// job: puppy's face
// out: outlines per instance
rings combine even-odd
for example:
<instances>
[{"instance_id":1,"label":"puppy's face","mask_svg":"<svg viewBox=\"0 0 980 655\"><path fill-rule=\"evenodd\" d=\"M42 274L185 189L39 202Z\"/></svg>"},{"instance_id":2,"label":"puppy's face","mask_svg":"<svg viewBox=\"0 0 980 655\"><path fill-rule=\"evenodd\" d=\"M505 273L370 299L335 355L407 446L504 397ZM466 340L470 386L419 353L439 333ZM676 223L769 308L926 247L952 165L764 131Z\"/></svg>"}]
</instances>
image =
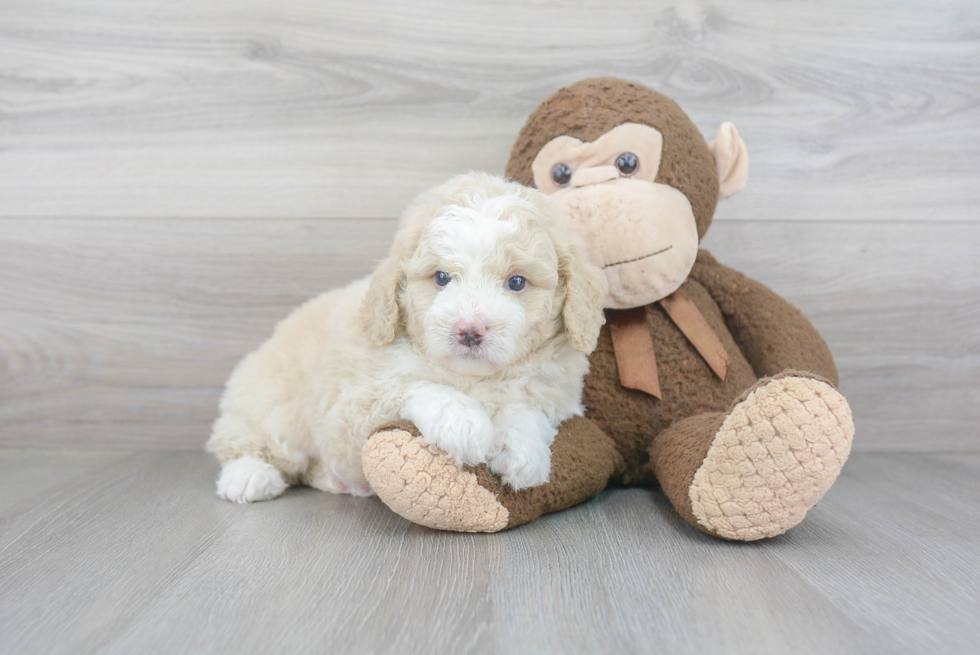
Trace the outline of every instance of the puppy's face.
<instances>
[{"instance_id":1,"label":"puppy's face","mask_svg":"<svg viewBox=\"0 0 980 655\"><path fill-rule=\"evenodd\" d=\"M606 292L605 276L590 263L576 235L550 199L535 190L487 174L467 174L420 196L404 215L390 255L374 275L360 311L365 331L375 346L391 342L401 330L418 344L428 357L459 373L487 376L526 357L550 339L563 337L584 354L592 351L603 319L602 305Z\"/></svg>"},{"instance_id":2,"label":"puppy's face","mask_svg":"<svg viewBox=\"0 0 980 655\"><path fill-rule=\"evenodd\" d=\"M541 223L542 217L535 206L514 193L492 197L475 194L467 204L450 204L441 208L428 224L407 267L403 303L406 333L423 346L427 355L453 371L486 376L526 356L559 329L562 300L558 293L559 274L557 250Z\"/></svg>"}]
</instances>

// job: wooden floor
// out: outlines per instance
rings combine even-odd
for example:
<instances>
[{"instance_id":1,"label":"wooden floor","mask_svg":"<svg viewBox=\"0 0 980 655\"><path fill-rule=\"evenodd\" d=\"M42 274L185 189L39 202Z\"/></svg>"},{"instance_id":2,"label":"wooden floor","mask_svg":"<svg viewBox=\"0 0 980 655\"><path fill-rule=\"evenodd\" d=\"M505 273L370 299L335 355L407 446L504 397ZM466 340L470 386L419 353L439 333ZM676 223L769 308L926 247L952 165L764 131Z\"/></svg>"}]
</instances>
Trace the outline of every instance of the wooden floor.
<instances>
[{"instance_id":1,"label":"wooden floor","mask_svg":"<svg viewBox=\"0 0 980 655\"><path fill-rule=\"evenodd\" d=\"M295 488L280 499L247 507L220 501L212 492L217 463L198 452L42 451L0 450L0 653L278 653L757 653L969 653L980 640L980 455L858 454L849 462L837 484L797 530L763 543L739 544L711 539L684 525L659 493L637 489L608 491L591 502L500 535L438 533L406 522L378 502Z\"/></svg>"}]
</instances>

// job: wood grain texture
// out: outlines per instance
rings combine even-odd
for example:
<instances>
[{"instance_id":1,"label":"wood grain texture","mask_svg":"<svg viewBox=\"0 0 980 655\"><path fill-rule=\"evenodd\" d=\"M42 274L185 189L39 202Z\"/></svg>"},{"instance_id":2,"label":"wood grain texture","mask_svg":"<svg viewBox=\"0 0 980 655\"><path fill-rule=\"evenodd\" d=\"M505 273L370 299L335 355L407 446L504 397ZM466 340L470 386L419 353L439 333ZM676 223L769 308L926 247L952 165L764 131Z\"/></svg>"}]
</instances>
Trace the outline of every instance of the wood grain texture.
<instances>
[{"instance_id":1,"label":"wood grain texture","mask_svg":"<svg viewBox=\"0 0 980 655\"><path fill-rule=\"evenodd\" d=\"M240 0L236 2L6 0L0 8L0 215L114 217L386 217L396 215L417 191L470 168L501 172L519 128L536 105L559 87L587 76L615 74L650 85L676 98L709 137L723 120L734 120L749 145L753 166L749 187L719 211L721 219L978 220L980 138L980 4L963 0L936 3L832 0L827 2L744 0L635 2L631 0L535 1L426 0L423 4L385 0L369 3Z\"/></svg>"},{"instance_id":2,"label":"wood grain texture","mask_svg":"<svg viewBox=\"0 0 980 655\"><path fill-rule=\"evenodd\" d=\"M203 444L215 416L221 387L236 362L267 338L276 322L309 297L367 274L386 252L396 223L389 220L132 220L0 219L0 444L195 448ZM704 243L721 261L760 280L797 305L811 318L833 349L858 428L855 450L979 450L980 440L980 226L968 223L894 224L883 223L730 221L714 224Z\"/></svg>"},{"instance_id":3,"label":"wood grain texture","mask_svg":"<svg viewBox=\"0 0 980 655\"><path fill-rule=\"evenodd\" d=\"M65 220L0 220L0 428L0 443L22 445L88 443L132 447L197 448L204 442L214 417L221 388L235 363L269 336L274 325L298 305L323 290L368 274L388 250L395 221L382 221L188 221Z\"/></svg>"},{"instance_id":4,"label":"wood grain texture","mask_svg":"<svg viewBox=\"0 0 980 655\"><path fill-rule=\"evenodd\" d=\"M0 653L264 652L425 653L647 653L651 648L670 653L969 653L980 638L977 616L980 456L855 454L836 485L800 527L779 538L751 544L728 543L705 536L681 522L660 493L641 490L610 491L579 507L497 535L442 534L407 523L378 502L295 488L277 500L246 507L219 501L212 490L218 464L202 453L141 453L125 456L88 454L89 473L51 487L35 475L19 502L0 511ZM40 473L58 464L60 454L0 450L0 478L13 468Z\"/></svg>"},{"instance_id":5,"label":"wood grain texture","mask_svg":"<svg viewBox=\"0 0 980 655\"><path fill-rule=\"evenodd\" d=\"M980 480L977 476L978 455L933 454L901 456L856 456L845 465L845 472L818 507L824 521L807 520L783 538L779 560L877 638L886 648L872 649L879 652L934 652L967 653L975 650L976 615L980 612L980 569L977 565L976 531L980 521ZM826 565L833 560L844 562L840 567Z\"/></svg>"},{"instance_id":6,"label":"wood grain texture","mask_svg":"<svg viewBox=\"0 0 980 655\"><path fill-rule=\"evenodd\" d=\"M18 506L22 511L26 500L29 506L50 490L62 488L83 475L97 475L100 468L127 457L129 453L119 450L90 450L86 451L70 450L16 450L10 449L0 452L0 514L5 522L10 521L17 512Z\"/></svg>"},{"instance_id":7,"label":"wood grain texture","mask_svg":"<svg viewBox=\"0 0 980 655\"><path fill-rule=\"evenodd\" d=\"M735 221L715 224L702 244L723 262L762 282L803 310L828 342L838 364L842 390L852 406L857 430L854 449L902 451L980 450L980 244L980 229L976 225L935 222L919 224L823 222L762 223Z\"/></svg>"}]
</instances>

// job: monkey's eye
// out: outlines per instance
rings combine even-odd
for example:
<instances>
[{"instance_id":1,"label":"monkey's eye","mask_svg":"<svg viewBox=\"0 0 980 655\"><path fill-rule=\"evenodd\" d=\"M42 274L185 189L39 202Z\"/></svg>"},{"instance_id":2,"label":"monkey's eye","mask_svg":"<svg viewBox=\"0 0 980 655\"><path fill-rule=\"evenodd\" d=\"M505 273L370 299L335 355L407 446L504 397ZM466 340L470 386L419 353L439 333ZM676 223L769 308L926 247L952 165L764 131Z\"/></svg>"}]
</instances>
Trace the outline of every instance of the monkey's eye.
<instances>
[{"instance_id":1,"label":"monkey's eye","mask_svg":"<svg viewBox=\"0 0 980 655\"><path fill-rule=\"evenodd\" d=\"M527 280L521 276L512 276L508 281L507 285L510 290L516 292L522 291L526 286Z\"/></svg>"},{"instance_id":2,"label":"monkey's eye","mask_svg":"<svg viewBox=\"0 0 980 655\"><path fill-rule=\"evenodd\" d=\"M638 167L638 159L634 153L627 152L620 155L617 159L615 165L622 175L627 176L633 175L636 171Z\"/></svg>"},{"instance_id":3,"label":"monkey's eye","mask_svg":"<svg viewBox=\"0 0 980 655\"><path fill-rule=\"evenodd\" d=\"M565 186L569 183L572 176L572 170L566 164L558 163L552 169L552 177L555 183L559 186Z\"/></svg>"},{"instance_id":4,"label":"monkey's eye","mask_svg":"<svg viewBox=\"0 0 980 655\"><path fill-rule=\"evenodd\" d=\"M445 287L451 280L451 276L447 273L443 271L438 271L434 276L434 280L436 285L440 287Z\"/></svg>"}]
</instances>

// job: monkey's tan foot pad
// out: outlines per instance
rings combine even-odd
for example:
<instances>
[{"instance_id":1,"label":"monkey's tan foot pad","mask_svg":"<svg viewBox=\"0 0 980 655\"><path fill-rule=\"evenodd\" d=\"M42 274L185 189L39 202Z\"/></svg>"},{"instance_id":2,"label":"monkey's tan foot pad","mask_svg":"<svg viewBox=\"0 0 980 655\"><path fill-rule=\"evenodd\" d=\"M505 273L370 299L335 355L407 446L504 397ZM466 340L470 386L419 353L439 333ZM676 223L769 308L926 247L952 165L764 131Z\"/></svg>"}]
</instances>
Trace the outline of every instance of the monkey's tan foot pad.
<instances>
[{"instance_id":1,"label":"monkey's tan foot pad","mask_svg":"<svg viewBox=\"0 0 980 655\"><path fill-rule=\"evenodd\" d=\"M689 490L693 512L699 523L713 533L726 539L750 541L778 535L797 525L833 484L849 454L854 431L851 411L844 397L826 382L802 377L785 377L772 380L754 389L730 411L716 435L703 463L696 472Z\"/></svg>"},{"instance_id":2,"label":"monkey's tan foot pad","mask_svg":"<svg viewBox=\"0 0 980 655\"><path fill-rule=\"evenodd\" d=\"M463 532L497 532L507 527L510 512L497 499L493 493L479 484L476 475L459 467L438 450L402 429L375 433L366 443L362 451L364 474L379 498L393 511L412 522L436 529Z\"/></svg>"}]
</instances>

